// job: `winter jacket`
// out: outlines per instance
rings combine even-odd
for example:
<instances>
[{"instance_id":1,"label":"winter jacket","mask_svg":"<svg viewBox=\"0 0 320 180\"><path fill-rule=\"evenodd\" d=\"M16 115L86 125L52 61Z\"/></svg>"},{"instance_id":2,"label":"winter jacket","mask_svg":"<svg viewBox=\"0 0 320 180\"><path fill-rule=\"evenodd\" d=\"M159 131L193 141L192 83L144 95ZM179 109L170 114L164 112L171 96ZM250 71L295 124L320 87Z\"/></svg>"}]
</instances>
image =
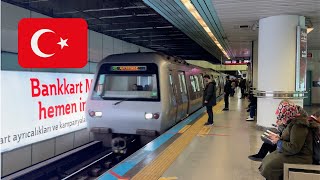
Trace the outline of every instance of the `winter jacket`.
<instances>
[{"instance_id":1,"label":"winter jacket","mask_svg":"<svg viewBox=\"0 0 320 180\"><path fill-rule=\"evenodd\" d=\"M216 105L216 86L215 82L211 82L207 84L204 90L203 97L203 104L206 106L212 106ZM209 102L205 104L204 101L208 101Z\"/></svg>"},{"instance_id":2,"label":"winter jacket","mask_svg":"<svg viewBox=\"0 0 320 180\"><path fill-rule=\"evenodd\" d=\"M231 81L229 80L227 80L224 86L224 91L226 94L230 94L231 92Z\"/></svg>"},{"instance_id":3,"label":"winter jacket","mask_svg":"<svg viewBox=\"0 0 320 180\"><path fill-rule=\"evenodd\" d=\"M273 152L264 158L261 165L259 169L261 173L266 179L271 180L277 180L282 179L283 175L283 164L285 163L308 164L312 164L313 147L312 146L312 133L310 129L314 127L307 121L307 116L303 114L291 120L290 120L283 132L277 144L277 150Z\"/></svg>"}]
</instances>

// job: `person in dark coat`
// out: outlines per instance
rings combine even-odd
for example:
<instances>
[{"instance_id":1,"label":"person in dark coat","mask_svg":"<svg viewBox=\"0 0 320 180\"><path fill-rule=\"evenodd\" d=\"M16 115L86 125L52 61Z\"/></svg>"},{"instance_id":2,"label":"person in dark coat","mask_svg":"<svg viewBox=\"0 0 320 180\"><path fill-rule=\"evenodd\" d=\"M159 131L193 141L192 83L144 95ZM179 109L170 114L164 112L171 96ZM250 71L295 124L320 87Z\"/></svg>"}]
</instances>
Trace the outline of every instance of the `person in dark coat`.
<instances>
[{"instance_id":1,"label":"person in dark coat","mask_svg":"<svg viewBox=\"0 0 320 180\"><path fill-rule=\"evenodd\" d=\"M231 92L231 81L229 80L229 76L226 77L226 82L224 86L224 94L225 108L224 107L223 111L228 111L229 109L229 96Z\"/></svg>"},{"instance_id":2,"label":"person in dark coat","mask_svg":"<svg viewBox=\"0 0 320 180\"><path fill-rule=\"evenodd\" d=\"M275 151L278 145L267 142L264 142L261 147L258 153L257 154L248 156L249 159L255 161L262 161L262 159L269 153L267 152L271 153ZM286 127L286 125L282 124L282 122L281 120L277 120L276 123L276 128L270 128L269 130L279 135L280 137L282 134L282 133ZM300 114L304 116L308 116L307 112L301 107L297 105L299 113Z\"/></svg>"},{"instance_id":3,"label":"person in dark coat","mask_svg":"<svg viewBox=\"0 0 320 180\"><path fill-rule=\"evenodd\" d=\"M244 99L245 97L246 84L246 80L242 78L241 79L239 86L241 90L241 98L239 99Z\"/></svg>"},{"instance_id":4,"label":"person in dark coat","mask_svg":"<svg viewBox=\"0 0 320 180\"><path fill-rule=\"evenodd\" d=\"M282 121L286 126L281 136L269 134L269 138L271 139L272 143L277 145L277 149L262 160L262 164L259 168L261 175L268 180L276 180L283 179L283 169L284 163L303 164L312 164L313 160L312 158L313 152L312 142L313 140L311 128L306 115L300 114L298 109L296 105L290 102L286 101L282 101L278 107L277 112L276 110L277 119Z\"/></svg>"},{"instance_id":5,"label":"person in dark coat","mask_svg":"<svg viewBox=\"0 0 320 180\"><path fill-rule=\"evenodd\" d=\"M207 110L208 116L208 122L204 124L206 125L213 125L213 113L212 108L215 104L216 106L216 86L215 82L211 80L209 75L204 75L204 77L203 77L206 84L203 95L203 101L204 107L205 105Z\"/></svg>"}]
</instances>

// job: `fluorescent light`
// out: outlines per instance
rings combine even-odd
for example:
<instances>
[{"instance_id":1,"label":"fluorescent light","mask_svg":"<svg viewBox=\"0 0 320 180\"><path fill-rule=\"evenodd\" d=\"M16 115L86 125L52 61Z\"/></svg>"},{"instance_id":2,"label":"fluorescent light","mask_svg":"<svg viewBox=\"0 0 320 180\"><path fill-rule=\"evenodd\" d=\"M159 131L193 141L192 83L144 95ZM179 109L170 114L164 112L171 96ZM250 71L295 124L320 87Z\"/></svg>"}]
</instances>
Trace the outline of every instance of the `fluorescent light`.
<instances>
[{"instance_id":1,"label":"fluorescent light","mask_svg":"<svg viewBox=\"0 0 320 180\"><path fill-rule=\"evenodd\" d=\"M307 34L314 30L314 28L307 28Z\"/></svg>"},{"instance_id":2,"label":"fluorescent light","mask_svg":"<svg viewBox=\"0 0 320 180\"><path fill-rule=\"evenodd\" d=\"M190 1L191 0L181 0L181 1L184 5L194 17L199 23L207 33L209 36L214 42L222 52L229 60L230 58L229 56L218 41L217 39L212 32L208 26L202 18L196 9Z\"/></svg>"}]
</instances>

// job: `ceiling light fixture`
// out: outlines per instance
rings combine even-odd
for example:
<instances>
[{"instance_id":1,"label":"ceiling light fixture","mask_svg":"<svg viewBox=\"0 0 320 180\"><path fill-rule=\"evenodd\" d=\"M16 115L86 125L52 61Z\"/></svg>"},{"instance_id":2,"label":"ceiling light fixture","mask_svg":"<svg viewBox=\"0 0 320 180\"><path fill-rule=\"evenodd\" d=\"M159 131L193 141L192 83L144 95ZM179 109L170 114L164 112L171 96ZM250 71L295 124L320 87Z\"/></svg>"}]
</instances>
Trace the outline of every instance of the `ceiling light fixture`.
<instances>
[{"instance_id":1,"label":"ceiling light fixture","mask_svg":"<svg viewBox=\"0 0 320 180\"><path fill-rule=\"evenodd\" d=\"M181 1L184 5L194 17L199 23L207 33L214 42L222 52L228 59L230 59L229 55L227 53L223 48L208 26L202 18L196 9L190 1L191 0L181 0Z\"/></svg>"}]
</instances>

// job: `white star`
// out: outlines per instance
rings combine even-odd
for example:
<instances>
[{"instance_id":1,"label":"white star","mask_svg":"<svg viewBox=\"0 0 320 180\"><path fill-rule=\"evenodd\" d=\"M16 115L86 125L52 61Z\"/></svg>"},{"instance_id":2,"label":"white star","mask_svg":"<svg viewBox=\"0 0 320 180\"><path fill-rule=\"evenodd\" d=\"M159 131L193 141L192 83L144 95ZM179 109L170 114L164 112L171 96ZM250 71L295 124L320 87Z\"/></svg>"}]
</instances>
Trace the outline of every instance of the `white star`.
<instances>
[{"instance_id":1,"label":"white star","mask_svg":"<svg viewBox=\"0 0 320 180\"><path fill-rule=\"evenodd\" d=\"M60 42L56 43L60 45L61 45L61 49L63 49L64 46L68 46L68 44L66 43L68 39L63 40L60 36Z\"/></svg>"}]
</instances>

